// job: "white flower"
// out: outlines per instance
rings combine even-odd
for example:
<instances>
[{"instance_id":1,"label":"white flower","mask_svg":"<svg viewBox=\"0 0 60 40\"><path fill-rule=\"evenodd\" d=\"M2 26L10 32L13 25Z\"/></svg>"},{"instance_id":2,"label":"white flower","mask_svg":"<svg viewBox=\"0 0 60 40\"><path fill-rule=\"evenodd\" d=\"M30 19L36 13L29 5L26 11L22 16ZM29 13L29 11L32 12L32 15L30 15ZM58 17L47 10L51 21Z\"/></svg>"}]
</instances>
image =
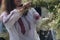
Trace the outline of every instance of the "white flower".
<instances>
[{"instance_id":1,"label":"white flower","mask_svg":"<svg viewBox=\"0 0 60 40\"><path fill-rule=\"evenodd\" d=\"M60 13L60 9L58 9L58 13Z\"/></svg>"}]
</instances>

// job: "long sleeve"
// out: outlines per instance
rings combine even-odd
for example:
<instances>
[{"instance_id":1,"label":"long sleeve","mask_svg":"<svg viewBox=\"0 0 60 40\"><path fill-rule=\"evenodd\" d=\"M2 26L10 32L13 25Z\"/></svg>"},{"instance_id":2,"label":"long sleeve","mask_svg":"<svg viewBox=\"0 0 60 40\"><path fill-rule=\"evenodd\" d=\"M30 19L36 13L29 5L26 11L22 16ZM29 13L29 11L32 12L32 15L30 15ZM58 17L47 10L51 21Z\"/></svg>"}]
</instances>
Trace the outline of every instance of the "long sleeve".
<instances>
[{"instance_id":1,"label":"long sleeve","mask_svg":"<svg viewBox=\"0 0 60 40\"><path fill-rule=\"evenodd\" d=\"M37 23L40 18L40 16L38 12L33 8L30 10L32 10L32 14L34 22Z\"/></svg>"},{"instance_id":2,"label":"long sleeve","mask_svg":"<svg viewBox=\"0 0 60 40\"><path fill-rule=\"evenodd\" d=\"M14 25L14 23L23 15L21 14L15 9L12 11L11 11L9 15L8 15L3 18L3 21L5 24Z\"/></svg>"}]
</instances>

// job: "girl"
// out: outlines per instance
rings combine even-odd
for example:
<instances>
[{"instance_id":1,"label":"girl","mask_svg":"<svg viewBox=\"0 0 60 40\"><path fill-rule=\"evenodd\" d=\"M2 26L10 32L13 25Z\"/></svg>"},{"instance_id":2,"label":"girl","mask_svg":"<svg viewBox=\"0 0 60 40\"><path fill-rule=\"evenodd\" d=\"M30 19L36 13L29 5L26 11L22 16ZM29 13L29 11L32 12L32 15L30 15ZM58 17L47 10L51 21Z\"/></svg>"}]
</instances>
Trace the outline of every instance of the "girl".
<instances>
[{"instance_id":1,"label":"girl","mask_svg":"<svg viewBox=\"0 0 60 40\"><path fill-rule=\"evenodd\" d=\"M5 4L6 2L6 7L5 5L6 9L4 12L3 11L0 17L0 19L1 17L4 24L5 25L7 30L8 30L10 38L10 40L40 40L38 35L36 31L36 26L35 25L40 16L39 15L35 10L34 8L30 8L31 4L32 3L28 2L24 4L22 4L22 0L6 0ZM27 11L26 12L26 10L27 10Z\"/></svg>"}]
</instances>

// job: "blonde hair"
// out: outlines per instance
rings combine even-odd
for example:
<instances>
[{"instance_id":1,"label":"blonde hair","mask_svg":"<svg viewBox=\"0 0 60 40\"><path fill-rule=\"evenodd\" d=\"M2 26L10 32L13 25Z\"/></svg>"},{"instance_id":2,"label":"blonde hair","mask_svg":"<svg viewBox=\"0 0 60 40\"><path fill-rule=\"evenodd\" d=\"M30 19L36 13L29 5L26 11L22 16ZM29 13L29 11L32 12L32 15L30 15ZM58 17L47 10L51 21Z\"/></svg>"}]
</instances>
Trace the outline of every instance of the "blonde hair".
<instances>
[{"instance_id":1,"label":"blonde hair","mask_svg":"<svg viewBox=\"0 0 60 40\"><path fill-rule=\"evenodd\" d=\"M5 0L2 0L0 11L0 13L4 11L6 11L6 5Z\"/></svg>"}]
</instances>

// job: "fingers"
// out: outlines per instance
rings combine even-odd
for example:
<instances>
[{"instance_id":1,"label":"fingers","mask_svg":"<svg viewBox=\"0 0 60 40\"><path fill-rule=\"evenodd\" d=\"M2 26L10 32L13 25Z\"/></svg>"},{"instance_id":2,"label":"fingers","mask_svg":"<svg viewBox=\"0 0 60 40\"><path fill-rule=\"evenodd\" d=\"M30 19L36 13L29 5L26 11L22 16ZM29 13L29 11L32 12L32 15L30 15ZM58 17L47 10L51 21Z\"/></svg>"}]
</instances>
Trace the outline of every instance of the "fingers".
<instances>
[{"instance_id":1,"label":"fingers","mask_svg":"<svg viewBox=\"0 0 60 40\"><path fill-rule=\"evenodd\" d=\"M31 7L31 2L27 2L26 4L25 2L23 6L26 8L24 9Z\"/></svg>"},{"instance_id":2,"label":"fingers","mask_svg":"<svg viewBox=\"0 0 60 40\"><path fill-rule=\"evenodd\" d=\"M29 10L27 9L31 7L31 2L30 1L26 3L24 3L22 7L18 8L20 12L24 13L26 10Z\"/></svg>"}]
</instances>

